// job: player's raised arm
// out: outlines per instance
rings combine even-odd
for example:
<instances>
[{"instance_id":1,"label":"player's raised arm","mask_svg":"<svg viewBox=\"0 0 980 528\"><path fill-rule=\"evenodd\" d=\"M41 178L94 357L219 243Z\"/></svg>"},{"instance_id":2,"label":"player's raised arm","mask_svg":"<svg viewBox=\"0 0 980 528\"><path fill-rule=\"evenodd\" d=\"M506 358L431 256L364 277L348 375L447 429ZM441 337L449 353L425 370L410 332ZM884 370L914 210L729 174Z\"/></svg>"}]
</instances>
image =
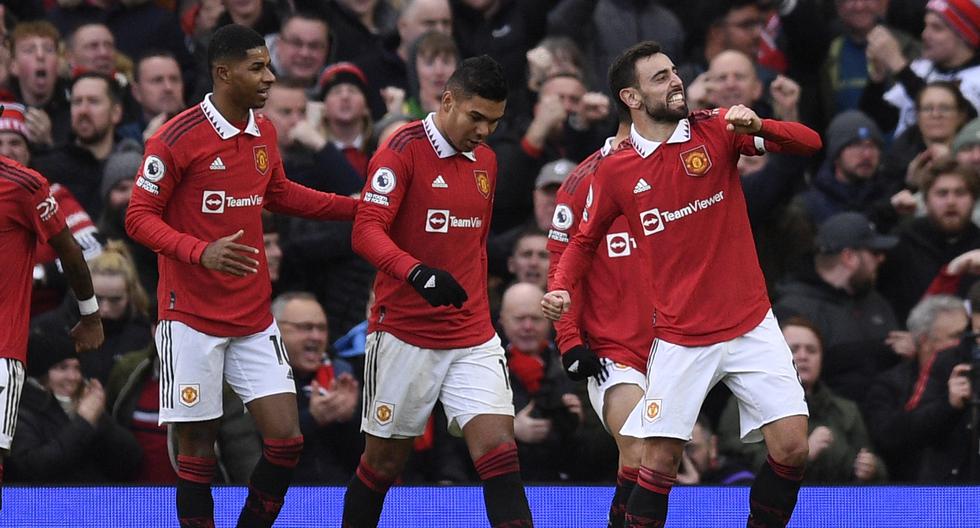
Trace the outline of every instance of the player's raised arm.
<instances>
[{"instance_id":1,"label":"player's raised arm","mask_svg":"<svg viewBox=\"0 0 980 528\"><path fill-rule=\"evenodd\" d=\"M49 242L56 252L61 262L68 282L78 301L81 318L79 322L71 329L71 335L75 343L76 351L83 352L96 350L102 345L104 338L98 303L95 297L90 272L84 258L82 250L73 237L69 229L65 227L61 232L50 238Z\"/></svg>"},{"instance_id":2,"label":"player's raised arm","mask_svg":"<svg viewBox=\"0 0 980 528\"><path fill-rule=\"evenodd\" d=\"M726 111L723 117L727 124L727 129L736 134L751 136L755 136L751 146L746 143L742 145L743 153L752 154L769 151L808 156L815 154L823 146L819 134L803 124L772 119L761 119L753 110L742 105L736 105ZM756 152L745 152L745 148L754 148Z\"/></svg>"}]
</instances>

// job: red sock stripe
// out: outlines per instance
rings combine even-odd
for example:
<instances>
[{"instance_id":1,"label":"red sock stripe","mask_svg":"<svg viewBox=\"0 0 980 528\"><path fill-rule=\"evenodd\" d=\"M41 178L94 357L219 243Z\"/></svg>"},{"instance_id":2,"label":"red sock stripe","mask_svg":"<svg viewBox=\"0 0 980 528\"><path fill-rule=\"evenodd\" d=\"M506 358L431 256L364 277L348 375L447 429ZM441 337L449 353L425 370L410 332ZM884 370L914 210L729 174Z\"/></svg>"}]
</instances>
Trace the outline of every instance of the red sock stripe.
<instances>
[{"instance_id":1,"label":"red sock stripe","mask_svg":"<svg viewBox=\"0 0 980 528\"><path fill-rule=\"evenodd\" d=\"M617 485L620 486L630 483L635 483L638 479L639 468L634 467L630 467L624 466L619 471L617 475Z\"/></svg>"},{"instance_id":2,"label":"red sock stripe","mask_svg":"<svg viewBox=\"0 0 980 528\"><path fill-rule=\"evenodd\" d=\"M386 493L391 486L394 480L385 477L369 466L362 455L360 462L356 470L356 475L368 488L377 493Z\"/></svg>"},{"instance_id":3,"label":"red sock stripe","mask_svg":"<svg viewBox=\"0 0 980 528\"><path fill-rule=\"evenodd\" d=\"M203 484L210 484L214 477L216 465L216 459L208 457L196 457L184 455L178 455L177 460L178 469L177 474L179 478L192 482Z\"/></svg>"},{"instance_id":4,"label":"red sock stripe","mask_svg":"<svg viewBox=\"0 0 980 528\"><path fill-rule=\"evenodd\" d=\"M676 480L676 475L670 475L652 470L641 465L638 472L637 484L642 487L652 492L664 495L668 495L672 486Z\"/></svg>"},{"instance_id":5,"label":"red sock stripe","mask_svg":"<svg viewBox=\"0 0 980 528\"><path fill-rule=\"evenodd\" d=\"M495 477L511 473L518 473L520 470L517 447L515 443L512 442L499 445L482 456L475 462L475 466L481 480L485 481Z\"/></svg>"},{"instance_id":6,"label":"red sock stripe","mask_svg":"<svg viewBox=\"0 0 980 528\"><path fill-rule=\"evenodd\" d=\"M263 439L263 455L270 463L284 467L293 468L298 464L303 449L304 441L302 436L285 439Z\"/></svg>"},{"instance_id":7,"label":"red sock stripe","mask_svg":"<svg viewBox=\"0 0 980 528\"><path fill-rule=\"evenodd\" d=\"M767 457L767 462L776 475L787 480L796 481L802 481L804 474L804 467L797 467L785 465L778 463L770 456Z\"/></svg>"}]
</instances>

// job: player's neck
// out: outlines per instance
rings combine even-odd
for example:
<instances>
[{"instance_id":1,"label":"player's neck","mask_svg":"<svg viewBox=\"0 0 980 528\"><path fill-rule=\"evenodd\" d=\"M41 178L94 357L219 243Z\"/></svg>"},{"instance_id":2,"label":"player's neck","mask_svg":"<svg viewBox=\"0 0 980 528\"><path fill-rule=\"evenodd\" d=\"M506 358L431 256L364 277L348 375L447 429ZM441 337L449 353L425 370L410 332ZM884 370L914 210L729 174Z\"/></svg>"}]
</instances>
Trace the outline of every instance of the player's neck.
<instances>
[{"instance_id":1,"label":"player's neck","mask_svg":"<svg viewBox=\"0 0 980 528\"><path fill-rule=\"evenodd\" d=\"M665 142L671 137L678 124L678 121L665 121L655 120L646 115L638 119L634 119L634 124L638 133L647 140L658 142Z\"/></svg>"},{"instance_id":2,"label":"player's neck","mask_svg":"<svg viewBox=\"0 0 980 528\"><path fill-rule=\"evenodd\" d=\"M249 116L249 108L241 106L233 102L229 96L223 92L215 90L211 97L211 101L220 114L230 123L241 123L246 122Z\"/></svg>"},{"instance_id":3,"label":"player's neck","mask_svg":"<svg viewBox=\"0 0 980 528\"><path fill-rule=\"evenodd\" d=\"M444 118L444 114L437 111L434 116L433 123L438 131L447 142L458 152L464 152L456 145L455 145L449 135L445 132L446 128L443 122Z\"/></svg>"}]
</instances>

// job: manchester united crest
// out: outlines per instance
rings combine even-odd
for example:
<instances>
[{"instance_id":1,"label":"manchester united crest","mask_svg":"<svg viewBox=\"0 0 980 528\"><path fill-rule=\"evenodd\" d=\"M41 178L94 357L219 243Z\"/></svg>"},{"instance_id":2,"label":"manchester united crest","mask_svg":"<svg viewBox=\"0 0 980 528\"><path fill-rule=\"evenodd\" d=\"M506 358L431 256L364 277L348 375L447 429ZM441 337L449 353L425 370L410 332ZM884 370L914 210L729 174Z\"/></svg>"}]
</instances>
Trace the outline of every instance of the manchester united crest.
<instances>
[{"instance_id":1,"label":"manchester united crest","mask_svg":"<svg viewBox=\"0 0 980 528\"><path fill-rule=\"evenodd\" d=\"M268 172L270 162L267 147L264 145L254 147L254 158L256 170L261 174L264 175Z\"/></svg>"},{"instance_id":2,"label":"manchester united crest","mask_svg":"<svg viewBox=\"0 0 980 528\"><path fill-rule=\"evenodd\" d=\"M183 405L189 407L195 406L199 401L199 384L180 384L178 388L180 400Z\"/></svg>"},{"instance_id":3,"label":"manchester united crest","mask_svg":"<svg viewBox=\"0 0 980 528\"><path fill-rule=\"evenodd\" d=\"M383 402L378 402L375 411L375 420L381 425L386 425L391 422L393 415L393 405Z\"/></svg>"},{"instance_id":4,"label":"manchester united crest","mask_svg":"<svg viewBox=\"0 0 980 528\"><path fill-rule=\"evenodd\" d=\"M681 153L680 156L684 166L685 170L689 176L696 177L704 176L711 167L711 161L707 151L703 144L690 150Z\"/></svg>"},{"instance_id":5,"label":"manchester united crest","mask_svg":"<svg viewBox=\"0 0 980 528\"><path fill-rule=\"evenodd\" d=\"M474 174L478 190L485 198L489 198L490 190L490 184L489 177L487 171L483 170L474 170Z\"/></svg>"},{"instance_id":6,"label":"manchester united crest","mask_svg":"<svg viewBox=\"0 0 980 528\"><path fill-rule=\"evenodd\" d=\"M647 421L652 422L659 418L661 414L662 408L662 403L660 399L647 399L644 413L644 417Z\"/></svg>"}]
</instances>

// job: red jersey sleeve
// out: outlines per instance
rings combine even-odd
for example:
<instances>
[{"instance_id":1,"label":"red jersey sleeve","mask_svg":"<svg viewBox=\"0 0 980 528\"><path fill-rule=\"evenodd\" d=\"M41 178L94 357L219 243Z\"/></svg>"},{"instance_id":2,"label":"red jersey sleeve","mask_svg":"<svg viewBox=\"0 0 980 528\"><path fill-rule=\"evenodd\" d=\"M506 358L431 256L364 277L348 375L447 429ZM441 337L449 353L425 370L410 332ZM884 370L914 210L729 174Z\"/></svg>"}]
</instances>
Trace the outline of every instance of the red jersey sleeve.
<instances>
[{"instance_id":1,"label":"red jersey sleeve","mask_svg":"<svg viewBox=\"0 0 980 528\"><path fill-rule=\"evenodd\" d=\"M194 236L177 231L163 220L163 213L176 186L182 179L182 168L176 161L170 149L159 137L155 136L147 140L144 161L136 176L136 180L127 212L125 224L127 233L137 242L160 254L190 264L197 264L208 243Z\"/></svg>"},{"instance_id":2,"label":"red jersey sleeve","mask_svg":"<svg viewBox=\"0 0 980 528\"><path fill-rule=\"evenodd\" d=\"M736 148L740 153L748 155L760 155L766 152L784 153L803 156L810 156L816 153L823 145L819 134L803 124L772 119L762 119L762 127L756 135L740 134L732 134ZM723 108L718 110L718 118L723 126L728 126L724 119L728 109Z\"/></svg>"},{"instance_id":3,"label":"red jersey sleeve","mask_svg":"<svg viewBox=\"0 0 980 528\"><path fill-rule=\"evenodd\" d=\"M21 201L23 214L30 228L36 235L39 242L45 243L52 237L56 235L66 228L66 222L62 212L46 180L37 178L41 185L28 197Z\"/></svg>"},{"instance_id":4,"label":"red jersey sleeve","mask_svg":"<svg viewBox=\"0 0 980 528\"><path fill-rule=\"evenodd\" d=\"M615 173L615 158L608 158L598 168L587 193L579 230L571 240L561 259L554 277L552 289L573 291L587 272L600 239L605 235L613 221L622 213L622 207L616 198L614 177Z\"/></svg>"},{"instance_id":5,"label":"red jersey sleeve","mask_svg":"<svg viewBox=\"0 0 980 528\"><path fill-rule=\"evenodd\" d=\"M266 190L265 196L267 200L266 209L273 212L319 220L353 220L357 206L357 201L350 197L317 191L288 180L285 176L282 161L277 147L272 147L274 159L273 172Z\"/></svg>"},{"instance_id":6,"label":"red jersey sleeve","mask_svg":"<svg viewBox=\"0 0 980 528\"><path fill-rule=\"evenodd\" d=\"M397 246L389 234L390 228L412 183L412 173L400 154L386 147L372 158L369 167L369 176L364 187L358 212L354 222L352 244L354 250L379 270L401 280L407 279L408 274L420 261Z\"/></svg>"},{"instance_id":7,"label":"red jersey sleeve","mask_svg":"<svg viewBox=\"0 0 980 528\"><path fill-rule=\"evenodd\" d=\"M548 248L550 255L548 275L549 291L554 289L558 267L571 239L578 233L581 215L591 179L585 177L577 185L575 194L569 194L564 184L559 190L556 196L556 207L549 233ZM583 344L580 325L581 303L574 302L566 315L554 323L557 335L556 342L561 353L566 352L572 348ZM577 285L568 293L576 300L581 286Z\"/></svg>"}]
</instances>

